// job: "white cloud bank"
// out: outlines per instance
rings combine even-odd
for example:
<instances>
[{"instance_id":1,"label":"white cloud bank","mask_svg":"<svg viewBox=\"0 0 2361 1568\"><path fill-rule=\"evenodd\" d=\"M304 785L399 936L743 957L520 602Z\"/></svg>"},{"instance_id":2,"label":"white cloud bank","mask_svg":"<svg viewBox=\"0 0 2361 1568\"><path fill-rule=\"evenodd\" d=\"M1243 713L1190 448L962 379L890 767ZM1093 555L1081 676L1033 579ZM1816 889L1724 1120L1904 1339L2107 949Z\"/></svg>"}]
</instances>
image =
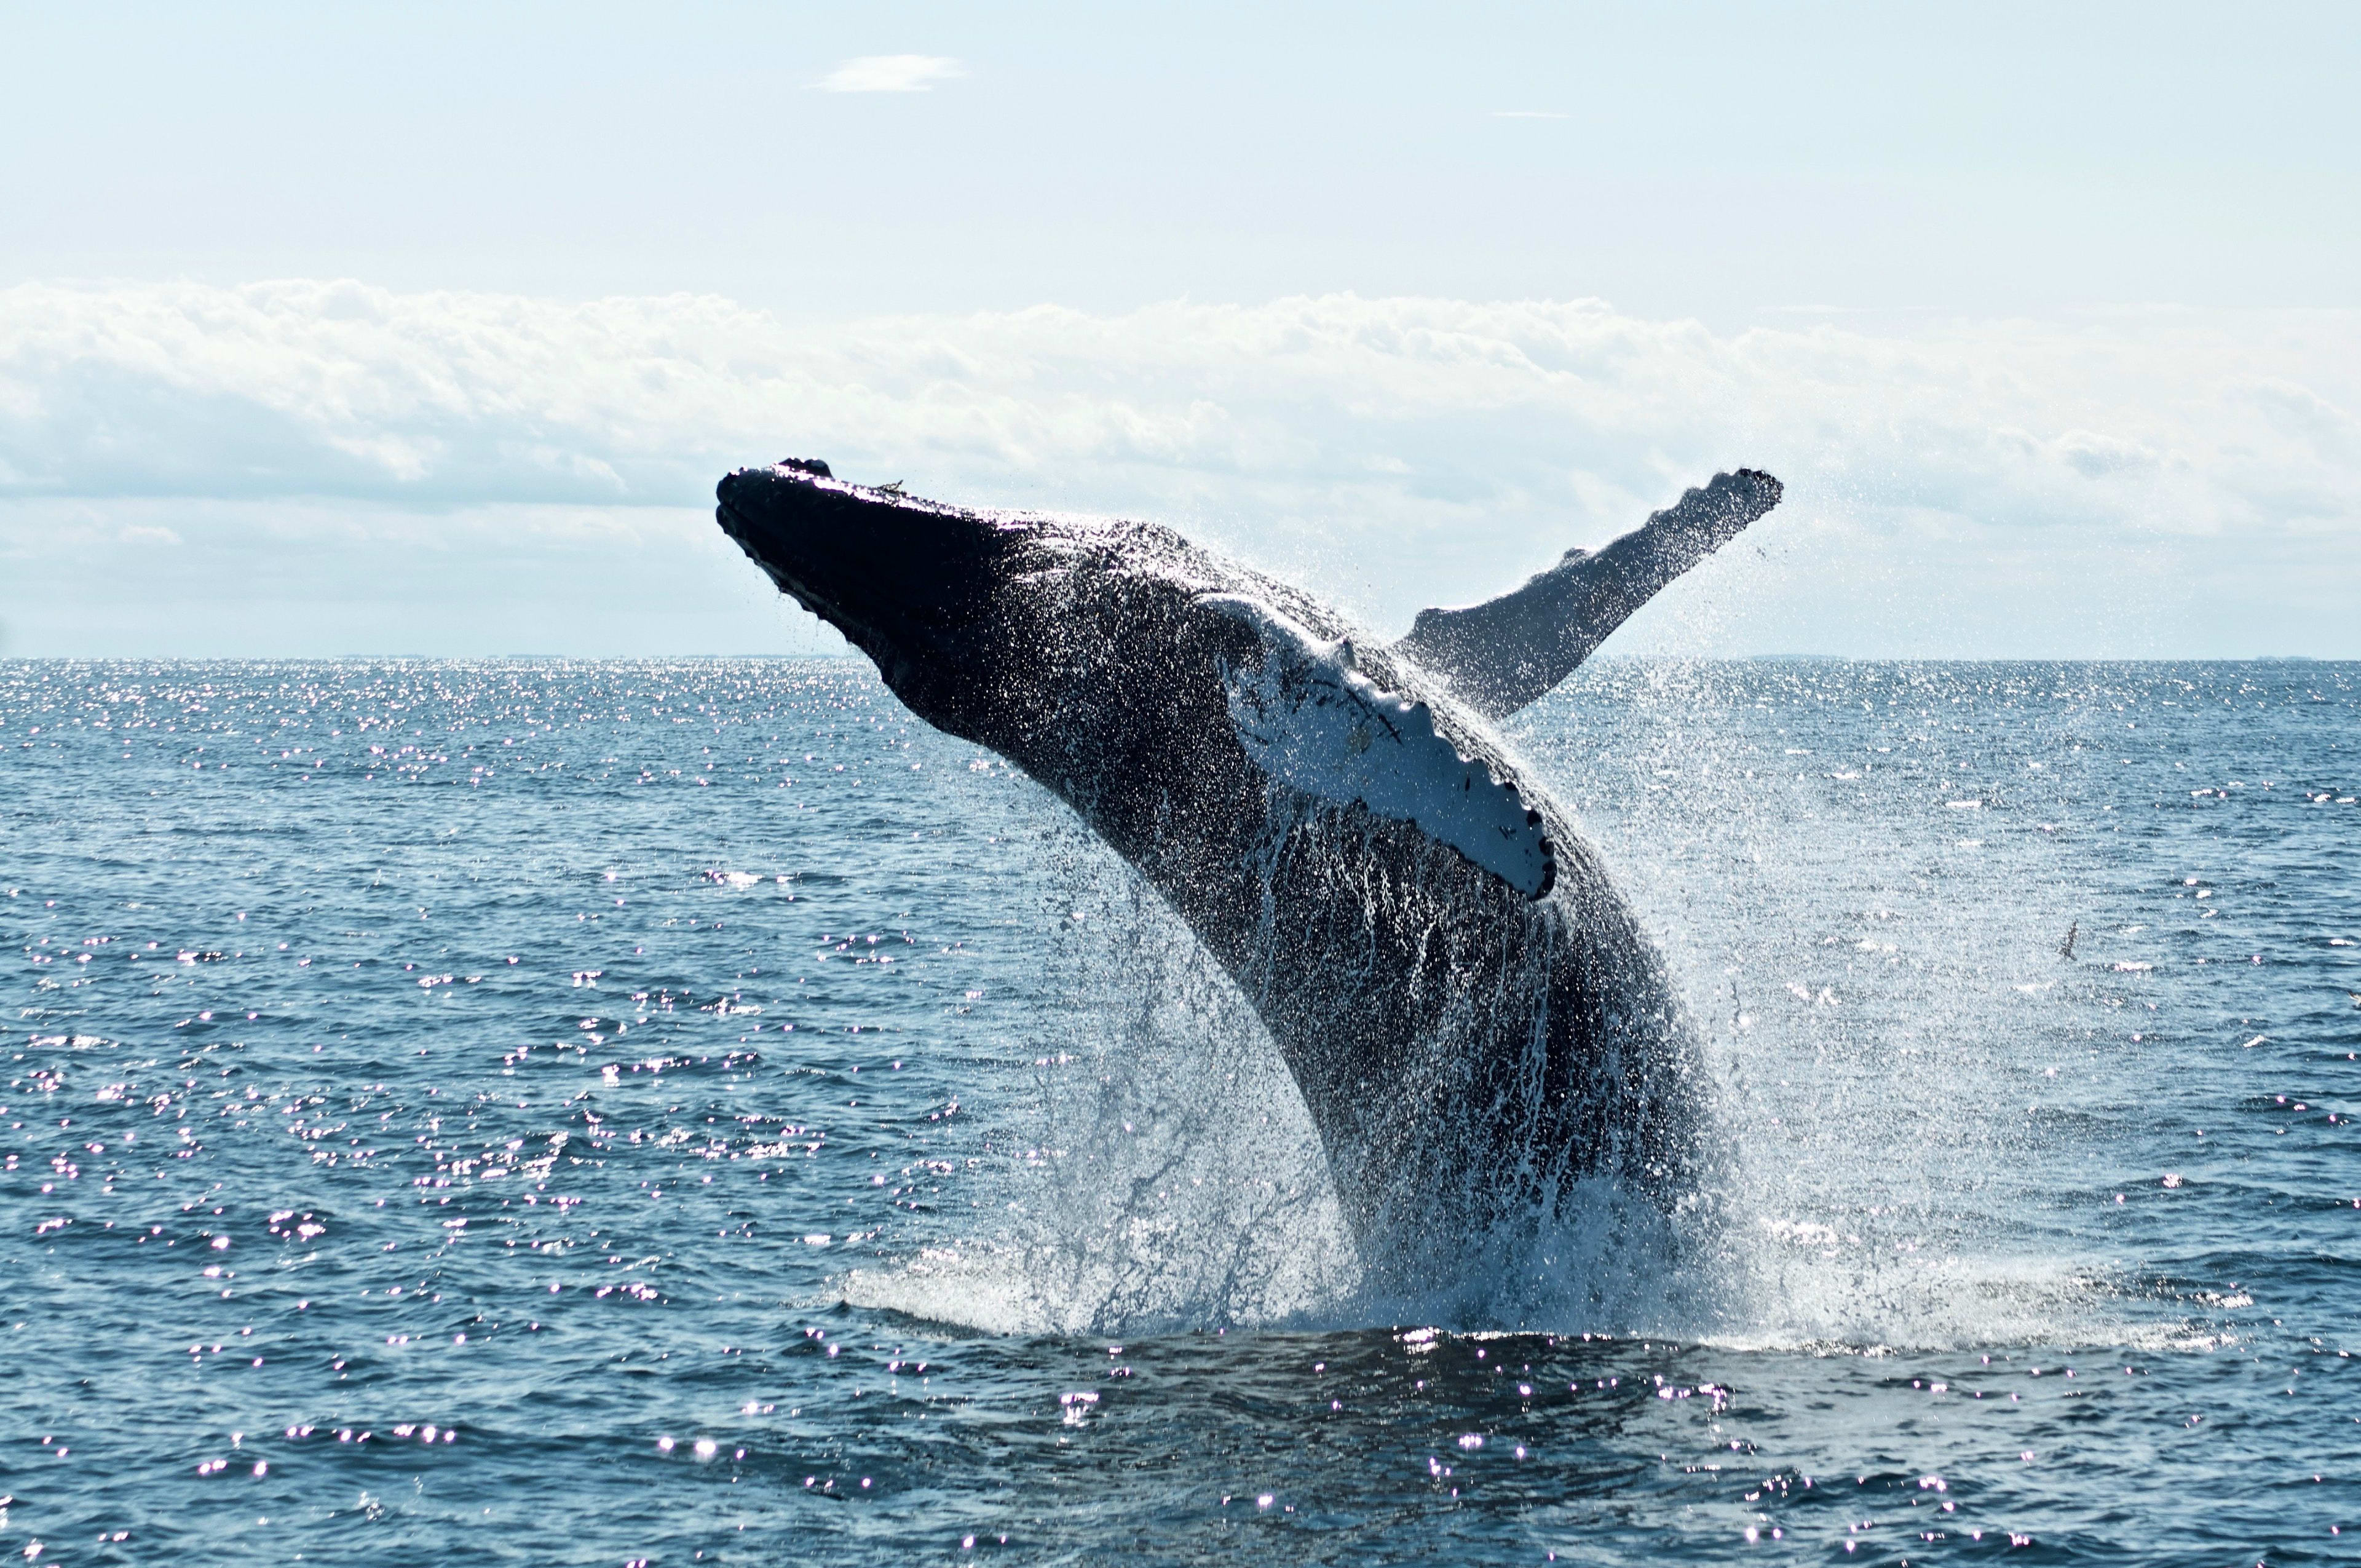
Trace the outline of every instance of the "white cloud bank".
<instances>
[{"instance_id":1,"label":"white cloud bank","mask_svg":"<svg viewBox=\"0 0 2361 1568\"><path fill-rule=\"evenodd\" d=\"M1574 543L1598 543L1719 467L1763 466L1789 481L1788 503L1615 647L1974 653L2361 652L2349 602L2361 549L2361 313L2218 316L2164 310L2095 313L2066 320L1852 325L1825 319L1731 333L1620 314L1605 304L1305 298L1248 307L1172 302L1110 317L1057 309L799 327L713 297L566 302L299 281L249 285L24 286L0 291L0 568L18 652L63 651L44 603L108 572L108 552L306 551L365 598L376 557L407 531L456 551L454 517L498 532L503 508L601 518L674 550L727 467L796 454L949 499L1154 515L1313 583L1392 627L1420 606L1496 592ZM609 543L547 543L554 581L588 571ZM499 550L531 594L534 554Z\"/></svg>"},{"instance_id":2,"label":"white cloud bank","mask_svg":"<svg viewBox=\"0 0 2361 1568\"><path fill-rule=\"evenodd\" d=\"M859 57L845 61L817 85L823 91L838 93L907 93L930 91L934 83L966 74L959 60L947 57L904 54L898 55Z\"/></svg>"}]
</instances>

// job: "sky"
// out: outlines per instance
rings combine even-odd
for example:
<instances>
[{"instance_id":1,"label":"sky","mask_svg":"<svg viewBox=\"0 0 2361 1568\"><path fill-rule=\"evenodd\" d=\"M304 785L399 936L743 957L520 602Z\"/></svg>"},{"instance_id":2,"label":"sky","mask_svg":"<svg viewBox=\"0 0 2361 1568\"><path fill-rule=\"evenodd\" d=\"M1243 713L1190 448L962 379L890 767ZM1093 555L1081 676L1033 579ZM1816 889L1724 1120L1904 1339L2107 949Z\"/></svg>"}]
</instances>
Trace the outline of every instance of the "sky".
<instances>
[{"instance_id":1,"label":"sky","mask_svg":"<svg viewBox=\"0 0 2361 1568\"><path fill-rule=\"evenodd\" d=\"M1483 598L1740 464L1781 474L1786 504L1616 635L1609 652L1963 657L2361 655L2361 6L2313 5L680 5L0 6L0 652L28 656L801 653L842 646L739 560L709 521L712 482L731 466L797 454L946 499L1152 517L1333 597L1380 632L1400 631L1422 604Z\"/></svg>"}]
</instances>

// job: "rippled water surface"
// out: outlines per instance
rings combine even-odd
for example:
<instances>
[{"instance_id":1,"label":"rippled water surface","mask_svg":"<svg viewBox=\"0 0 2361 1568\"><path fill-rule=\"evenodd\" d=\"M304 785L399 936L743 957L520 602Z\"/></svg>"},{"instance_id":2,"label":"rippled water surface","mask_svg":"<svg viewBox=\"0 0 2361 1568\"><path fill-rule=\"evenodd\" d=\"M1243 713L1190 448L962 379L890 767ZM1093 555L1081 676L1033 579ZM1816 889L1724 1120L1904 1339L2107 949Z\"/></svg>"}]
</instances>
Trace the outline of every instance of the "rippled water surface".
<instances>
[{"instance_id":1,"label":"rippled water surface","mask_svg":"<svg viewBox=\"0 0 2361 1568\"><path fill-rule=\"evenodd\" d=\"M1155 904L1031 782L910 719L862 664L826 663L0 664L0 926L6 935L0 1108L0 1552L48 1563L1156 1561L1938 1561L2016 1548L2031 1560L2213 1563L2361 1561L2361 669L2349 665L1599 664L1517 721L1511 739L1587 823L1672 957L1710 1051L1730 1182L1720 1228L1678 1257L1570 1233L1536 1257L1488 1258L1419 1308L1364 1297L1301 1108L1248 1014Z\"/></svg>"}]
</instances>

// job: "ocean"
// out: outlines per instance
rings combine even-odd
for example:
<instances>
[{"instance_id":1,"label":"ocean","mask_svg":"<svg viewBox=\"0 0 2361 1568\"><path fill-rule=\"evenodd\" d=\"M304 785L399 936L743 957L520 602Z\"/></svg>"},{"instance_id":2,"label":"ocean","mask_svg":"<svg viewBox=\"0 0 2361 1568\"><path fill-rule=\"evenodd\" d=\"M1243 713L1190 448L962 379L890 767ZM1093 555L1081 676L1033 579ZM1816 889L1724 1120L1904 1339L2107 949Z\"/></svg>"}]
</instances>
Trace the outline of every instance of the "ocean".
<instances>
[{"instance_id":1,"label":"ocean","mask_svg":"<svg viewBox=\"0 0 2361 1568\"><path fill-rule=\"evenodd\" d=\"M0 663L0 917L8 968L0 1102L0 1552L28 1563L1493 1563L2026 1561L2213 1564L2361 1561L2361 664L1604 661L1511 722L1511 745L1582 820L1672 961L1713 1069L1710 1139L1728 1174L1711 1234L1671 1248L1579 1223L1406 1301L1366 1292L1301 1105L1248 1011L1152 897L1038 785L910 718L860 661Z\"/></svg>"}]
</instances>

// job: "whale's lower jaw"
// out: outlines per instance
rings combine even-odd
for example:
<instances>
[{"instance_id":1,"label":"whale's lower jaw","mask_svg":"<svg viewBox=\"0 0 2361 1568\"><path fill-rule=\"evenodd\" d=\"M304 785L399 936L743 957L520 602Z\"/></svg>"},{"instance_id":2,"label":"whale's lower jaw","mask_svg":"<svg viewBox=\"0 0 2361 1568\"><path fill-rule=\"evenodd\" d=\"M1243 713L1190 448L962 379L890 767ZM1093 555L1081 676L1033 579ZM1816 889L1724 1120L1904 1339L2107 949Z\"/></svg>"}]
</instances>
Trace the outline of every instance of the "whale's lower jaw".
<instances>
[{"instance_id":1,"label":"whale's lower jaw","mask_svg":"<svg viewBox=\"0 0 2361 1568\"><path fill-rule=\"evenodd\" d=\"M799 558L793 546L794 533L773 520L752 517L724 499L716 508L716 519L721 529L785 595L839 632L874 661L893 655L891 641L822 587L822 575Z\"/></svg>"},{"instance_id":2,"label":"whale's lower jaw","mask_svg":"<svg viewBox=\"0 0 2361 1568\"><path fill-rule=\"evenodd\" d=\"M990 517L833 479L823 464L794 461L773 468L739 470L718 488L717 523L784 593L831 626L874 662L903 700L940 727L943 718L920 706L932 686L973 677L998 663L988 595L977 592L992 583L1011 543L1011 532ZM956 690L943 693L942 714L957 712Z\"/></svg>"}]
</instances>

